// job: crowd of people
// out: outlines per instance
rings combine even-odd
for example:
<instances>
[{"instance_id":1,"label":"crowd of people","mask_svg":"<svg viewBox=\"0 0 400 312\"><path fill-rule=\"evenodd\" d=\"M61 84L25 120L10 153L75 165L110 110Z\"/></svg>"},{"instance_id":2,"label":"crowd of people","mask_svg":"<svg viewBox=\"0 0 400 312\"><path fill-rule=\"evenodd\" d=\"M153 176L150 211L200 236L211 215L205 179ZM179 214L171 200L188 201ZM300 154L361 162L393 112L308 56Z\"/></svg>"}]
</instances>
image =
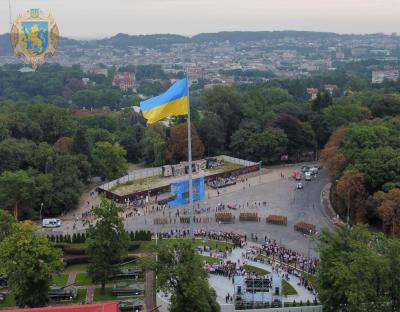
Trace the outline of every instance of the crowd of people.
<instances>
[{"instance_id":1,"label":"crowd of people","mask_svg":"<svg viewBox=\"0 0 400 312\"><path fill-rule=\"evenodd\" d=\"M310 259L306 257L302 254L293 250L286 248L282 246L279 246L275 240L267 239L263 246L260 250L260 254L264 254L268 257L294 267L294 269L299 269L306 272L311 274L315 274L316 270L319 265L319 259L316 258Z\"/></svg>"}]
</instances>

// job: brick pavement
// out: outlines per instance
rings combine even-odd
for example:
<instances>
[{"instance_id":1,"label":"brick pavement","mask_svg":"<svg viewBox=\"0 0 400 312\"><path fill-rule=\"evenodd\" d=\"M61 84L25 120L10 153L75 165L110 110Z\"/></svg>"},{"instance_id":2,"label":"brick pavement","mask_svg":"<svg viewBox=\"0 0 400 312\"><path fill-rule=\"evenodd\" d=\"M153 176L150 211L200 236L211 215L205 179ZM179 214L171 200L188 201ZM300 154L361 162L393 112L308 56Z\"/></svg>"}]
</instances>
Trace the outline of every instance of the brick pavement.
<instances>
[{"instance_id":1,"label":"brick pavement","mask_svg":"<svg viewBox=\"0 0 400 312\"><path fill-rule=\"evenodd\" d=\"M154 275L153 271L146 271L146 276L145 301L146 311L151 311L154 309L153 296L153 279Z\"/></svg>"}]
</instances>

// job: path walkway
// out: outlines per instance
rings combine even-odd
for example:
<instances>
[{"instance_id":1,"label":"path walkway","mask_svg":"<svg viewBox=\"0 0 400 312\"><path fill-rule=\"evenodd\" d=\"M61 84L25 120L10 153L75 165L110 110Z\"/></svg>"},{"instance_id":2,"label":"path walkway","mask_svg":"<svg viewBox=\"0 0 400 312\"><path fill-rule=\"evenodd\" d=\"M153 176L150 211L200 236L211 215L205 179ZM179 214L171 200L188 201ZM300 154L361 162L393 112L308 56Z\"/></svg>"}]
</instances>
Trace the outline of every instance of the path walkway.
<instances>
[{"instance_id":1,"label":"path walkway","mask_svg":"<svg viewBox=\"0 0 400 312\"><path fill-rule=\"evenodd\" d=\"M145 301L146 311L151 311L154 309L153 298L153 275L154 277L153 271L146 271L146 282L145 297Z\"/></svg>"},{"instance_id":2,"label":"path walkway","mask_svg":"<svg viewBox=\"0 0 400 312\"><path fill-rule=\"evenodd\" d=\"M93 302L94 296L95 286L92 285L87 288L86 297L85 303L88 304L94 303Z\"/></svg>"},{"instance_id":3,"label":"path walkway","mask_svg":"<svg viewBox=\"0 0 400 312\"><path fill-rule=\"evenodd\" d=\"M72 272L68 272L68 276L67 285L71 285L75 283L76 278L77 274L77 272L76 272L70 271Z\"/></svg>"}]
</instances>

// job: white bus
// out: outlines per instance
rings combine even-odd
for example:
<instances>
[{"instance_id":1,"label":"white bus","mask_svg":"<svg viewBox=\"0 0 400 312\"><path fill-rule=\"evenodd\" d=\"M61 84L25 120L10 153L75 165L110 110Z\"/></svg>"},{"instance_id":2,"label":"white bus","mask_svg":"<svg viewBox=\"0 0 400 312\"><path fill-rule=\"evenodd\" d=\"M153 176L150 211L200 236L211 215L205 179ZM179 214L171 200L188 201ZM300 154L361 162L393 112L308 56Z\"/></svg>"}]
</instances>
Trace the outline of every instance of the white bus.
<instances>
[{"instance_id":1,"label":"white bus","mask_svg":"<svg viewBox=\"0 0 400 312\"><path fill-rule=\"evenodd\" d=\"M45 228L53 228L60 227L61 225L61 220L59 219L43 219L42 223L42 227Z\"/></svg>"}]
</instances>

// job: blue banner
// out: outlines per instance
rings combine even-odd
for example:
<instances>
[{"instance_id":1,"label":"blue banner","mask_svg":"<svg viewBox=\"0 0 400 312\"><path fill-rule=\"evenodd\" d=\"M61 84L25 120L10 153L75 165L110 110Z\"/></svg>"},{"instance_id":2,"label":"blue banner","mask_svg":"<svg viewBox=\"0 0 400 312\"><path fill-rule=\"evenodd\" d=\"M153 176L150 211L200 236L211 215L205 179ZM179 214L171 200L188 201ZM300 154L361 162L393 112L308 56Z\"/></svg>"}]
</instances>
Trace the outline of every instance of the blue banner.
<instances>
[{"instance_id":1,"label":"blue banner","mask_svg":"<svg viewBox=\"0 0 400 312\"><path fill-rule=\"evenodd\" d=\"M180 205L184 205L189 203L189 180L186 180L171 184L171 195L176 198L168 203L171 207L175 207ZM192 180L193 188L193 201L199 201L205 199L205 188L204 177L200 177L202 178L197 178Z\"/></svg>"}]
</instances>

